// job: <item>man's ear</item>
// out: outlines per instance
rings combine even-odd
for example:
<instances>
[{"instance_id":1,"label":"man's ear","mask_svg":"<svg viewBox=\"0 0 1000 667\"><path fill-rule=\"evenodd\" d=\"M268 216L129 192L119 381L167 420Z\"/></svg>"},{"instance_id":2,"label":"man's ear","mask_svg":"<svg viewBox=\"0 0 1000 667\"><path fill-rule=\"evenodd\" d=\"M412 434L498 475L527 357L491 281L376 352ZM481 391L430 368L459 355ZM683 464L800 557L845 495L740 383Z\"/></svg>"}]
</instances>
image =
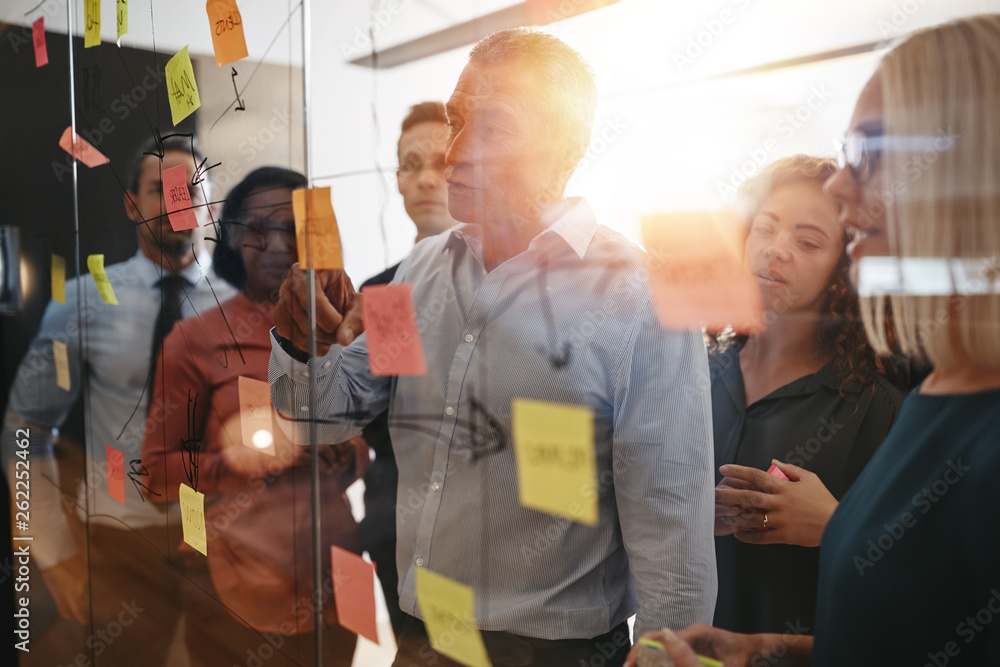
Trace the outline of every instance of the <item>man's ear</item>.
<instances>
[{"instance_id":1,"label":"man's ear","mask_svg":"<svg viewBox=\"0 0 1000 667\"><path fill-rule=\"evenodd\" d=\"M128 218L134 222L139 223L143 222L142 218L134 201L138 194L126 190L123 195L123 204Z\"/></svg>"},{"instance_id":2,"label":"man's ear","mask_svg":"<svg viewBox=\"0 0 1000 667\"><path fill-rule=\"evenodd\" d=\"M397 189L400 195L404 194L403 193L402 190L400 172L398 169L396 172L397 185Z\"/></svg>"}]
</instances>

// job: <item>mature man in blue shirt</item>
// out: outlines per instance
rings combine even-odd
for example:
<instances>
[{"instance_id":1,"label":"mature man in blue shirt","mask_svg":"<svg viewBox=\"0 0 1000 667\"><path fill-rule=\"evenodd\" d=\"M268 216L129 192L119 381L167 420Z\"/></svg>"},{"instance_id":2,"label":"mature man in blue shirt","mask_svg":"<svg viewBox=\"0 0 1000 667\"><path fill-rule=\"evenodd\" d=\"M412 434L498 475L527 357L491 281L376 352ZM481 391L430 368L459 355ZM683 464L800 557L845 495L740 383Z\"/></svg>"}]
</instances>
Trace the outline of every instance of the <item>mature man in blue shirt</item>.
<instances>
[{"instance_id":1,"label":"mature man in blue shirt","mask_svg":"<svg viewBox=\"0 0 1000 667\"><path fill-rule=\"evenodd\" d=\"M643 253L618 234L598 225L585 200L564 198L565 185L588 146L596 96L592 72L576 52L552 36L524 28L494 33L475 46L447 107L450 132L446 159L450 214L465 224L419 243L397 272L394 282L410 282L428 368L426 376L376 377L370 373L359 300L342 271L317 271L317 338L324 356L308 359L305 274L294 266L278 304L270 373L273 399L291 436L305 443L309 429L309 383L315 382L318 442L343 441L386 407L400 474L397 513L400 606L407 614L422 617L415 596L416 570L425 567L475 589L476 618L494 665L621 665L629 646L626 618L637 612L636 631L708 621L714 611L713 483L707 357L699 331L666 331L656 322L645 281ZM511 402L518 397L587 406L594 412L599 522L595 527L576 523L520 506L516 463L511 443ZM430 650L420 622L412 618L401 634L395 666L456 664Z\"/></svg>"}]
</instances>

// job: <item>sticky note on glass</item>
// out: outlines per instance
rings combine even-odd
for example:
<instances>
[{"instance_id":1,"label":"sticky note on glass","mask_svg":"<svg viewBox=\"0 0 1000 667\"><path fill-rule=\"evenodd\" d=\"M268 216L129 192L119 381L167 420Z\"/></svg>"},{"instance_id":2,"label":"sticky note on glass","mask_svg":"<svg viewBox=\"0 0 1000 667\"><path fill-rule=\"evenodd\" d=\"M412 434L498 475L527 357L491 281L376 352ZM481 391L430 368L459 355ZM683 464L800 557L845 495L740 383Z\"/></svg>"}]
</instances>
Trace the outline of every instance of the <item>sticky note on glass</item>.
<instances>
[{"instance_id":1,"label":"sticky note on glass","mask_svg":"<svg viewBox=\"0 0 1000 667\"><path fill-rule=\"evenodd\" d=\"M165 68L168 96L173 124L176 125L200 107L201 102L195 80L192 64L188 52L188 46L185 46L167 62Z\"/></svg>"},{"instance_id":2,"label":"sticky note on glass","mask_svg":"<svg viewBox=\"0 0 1000 667\"><path fill-rule=\"evenodd\" d=\"M84 0L84 20L85 34L84 47L87 48L99 45L101 41L100 34L101 25L100 6L100 0Z\"/></svg>"},{"instance_id":3,"label":"sticky note on glass","mask_svg":"<svg viewBox=\"0 0 1000 667\"><path fill-rule=\"evenodd\" d=\"M48 64L47 48L45 34L44 17L40 17L32 23L32 28L33 42L36 67L41 67Z\"/></svg>"},{"instance_id":4,"label":"sticky note on glass","mask_svg":"<svg viewBox=\"0 0 1000 667\"><path fill-rule=\"evenodd\" d=\"M274 455L274 427L270 393L270 386L268 382L240 376L238 380L238 387L241 431L243 444L252 449Z\"/></svg>"},{"instance_id":5,"label":"sticky note on glass","mask_svg":"<svg viewBox=\"0 0 1000 667\"><path fill-rule=\"evenodd\" d=\"M688 329L704 326L709 332L718 332L731 325L737 333L752 333L762 329L763 297L756 279L743 263L745 240L744 225L733 215L722 212L698 212L643 217L643 238L648 254L649 278L654 308L661 326L672 329Z\"/></svg>"},{"instance_id":6,"label":"sticky note on glass","mask_svg":"<svg viewBox=\"0 0 1000 667\"><path fill-rule=\"evenodd\" d=\"M95 283L101 297L104 302L118 306L118 302L104 268L104 254L88 255L87 262L88 268Z\"/></svg>"},{"instance_id":7,"label":"sticky note on glass","mask_svg":"<svg viewBox=\"0 0 1000 667\"><path fill-rule=\"evenodd\" d=\"M106 446L107 476L107 487L108 495L113 499L124 505L125 504L124 461L124 457L123 452L111 446Z\"/></svg>"},{"instance_id":8,"label":"sticky note on glass","mask_svg":"<svg viewBox=\"0 0 1000 667\"><path fill-rule=\"evenodd\" d=\"M117 24L117 40L120 47L120 39L128 32L128 7L127 0L117 0L116 22Z\"/></svg>"},{"instance_id":9,"label":"sticky note on glass","mask_svg":"<svg viewBox=\"0 0 1000 667\"><path fill-rule=\"evenodd\" d=\"M787 476L776 464L772 464L766 473L785 481L790 481Z\"/></svg>"},{"instance_id":10,"label":"sticky note on glass","mask_svg":"<svg viewBox=\"0 0 1000 667\"><path fill-rule=\"evenodd\" d=\"M521 504L526 507L566 518L587 525L597 525L598 518L596 464L594 447L593 412L589 407L519 398L512 402L512 426Z\"/></svg>"},{"instance_id":11,"label":"sticky note on glass","mask_svg":"<svg viewBox=\"0 0 1000 667\"><path fill-rule=\"evenodd\" d=\"M299 268L306 269L343 269L342 253L338 227L331 200L330 187L317 187L315 188L300 188L293 191L293 210L295 221Z\"/></svg>"},{"instance_id":12,"label":"sticky note on glass","mask_svg":"<svg viewBox=\"0 0 1000 667\"><path fill-rule=\"evenodd\" d=\"M378 644L374 579L374 566L359 556L334 545L331 547L335 605L339 624L357 634L365 637Z\"/></svg>"},{"instance_id":13,"label":"sticky note on glass","mask_svg":"<svg viewBox=\"0 0 1000 667\"><path fill-rule=\"evenodd\" d=\"M377 376L406 376L427 374L427 367L412 300L412 283L401 283L366 287L362 291L363 297L362 304L371 374Z\"/></svg>"},{"instance_id":14,"label":"sticky note on glass","mask_svg":"<svg viewBox=\"0 0 1000 667\"><path fill-rule=\"evenodd\" d=\"M181 511L183 541L207 557L207 543L204 512L204 494L194 490L183 483L179 484L179 499Z\"/></svg>"},{"instance_id":15,"label":"sticky note on glass","mask_svg":"<svg viewBox=\"0 0 1000 667\"><path fill-rule=\"evenodd\" d=\"M479 629L475 622L474 592L471 588L424 568L417 568L415 585L417 602L421 611L432 648L440 653L469 667L489 667L490 663Z\"/></svg>"},{"instance_id":16,"label":"sticky note on glass","mask_svg":"<svg viewBox=\"0 0 1000 667\"><path fill-rule=\"evenodd\" d=\"M242 18L235 0L207 0L206 9L209 20L217 66L221 66L244 58L248 55L242 22Z\"/></svg>"},{"instance_id":17,"label":"sticky note on glass","mask_svg":"<svg viewBox=\"0 0 1000 667\"><path fill-rule=\"evenodd\" d=\"M94 167L103 164L108 163L109 159L89 143L74 133L70 125L64 131L59 142L59 146L77 160L89 167Z\"/></svg>"},{"instance_id":18,"label":"sticky note on glass","mask_svg":"<svg viewBox=\"0 0 1000 667\"><path fill-rule=\"evenodd\" d=\"M59 341L53 341L53 356L56 369L56 383L58 387L66 391L70 391L71 387L71 383L68 356L68 349L66 344Z\"/></svg>"},{"instance_id":19,"label":"sticky note on glass","mask_svg":"<svg viewBox=\"0 0 1000 667\"><path fill-rule=\"evenodd\" d=\"M174 231L179 231L197 228L200 226L193 209L187 179L186 166L182 164L162 171L162 184L164 200L170 224Z\"/></svg>"},{"instance_id":20,"label":"sticky note on glass","mask_svg":"<svg viewBox=\"0 0 1000 667\"><path fill-rule=\"evenodd\" d=\"M51 259L51 285L52 299L60 303L65 304L65 262L64 258L58 255L52 254Z\"/></svg>"}]
</instances>

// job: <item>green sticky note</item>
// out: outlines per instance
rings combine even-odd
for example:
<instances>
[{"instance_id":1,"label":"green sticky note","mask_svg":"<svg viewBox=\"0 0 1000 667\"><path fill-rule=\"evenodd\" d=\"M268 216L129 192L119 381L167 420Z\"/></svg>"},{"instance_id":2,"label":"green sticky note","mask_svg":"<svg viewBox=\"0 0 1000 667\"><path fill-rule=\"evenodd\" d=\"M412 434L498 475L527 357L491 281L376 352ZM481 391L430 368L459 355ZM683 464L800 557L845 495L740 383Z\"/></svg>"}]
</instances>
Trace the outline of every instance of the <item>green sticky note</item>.
<instances>
[{"instance_id":1,"label":"green sticky note","mask_svg":"<svg viewBox=\"0 0 1000 667\"><path fill-rule=\"evenodd\" d=\"M200 107L201 103L194 75L193 68L188 52L188 46L185 46L167 62L165 69L167 81L167 88L173 124L176 125Z\"/></svg>"},{"instance_id":2,"label":"green sticky note","mask_svg":"<svg viewBox=\"0 0 1000 667\"><path fill-rule=\"evenodd\" d=\"M440 653L469 667L489 667L490 663L474 614L474 591L467 586L424 568L417 568L415 587L416 596L432 647Z\"/></svg>"}]
</instances>

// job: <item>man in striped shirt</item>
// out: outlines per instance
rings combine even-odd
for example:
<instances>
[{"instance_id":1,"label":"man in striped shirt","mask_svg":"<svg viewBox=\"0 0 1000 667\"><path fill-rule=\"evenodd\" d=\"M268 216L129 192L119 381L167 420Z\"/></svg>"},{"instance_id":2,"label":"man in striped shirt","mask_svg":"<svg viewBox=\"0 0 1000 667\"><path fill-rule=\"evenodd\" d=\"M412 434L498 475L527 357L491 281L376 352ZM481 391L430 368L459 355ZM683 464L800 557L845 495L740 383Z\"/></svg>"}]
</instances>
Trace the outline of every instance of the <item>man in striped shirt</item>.
<instances>
[{"instance_id":1,"label":"man in striped shirt","mask_svg":"<svg viewBox=\"0 0 1000 667\"><path fill-rule=\"evenodd\" d=\"M618 234L599 225L584 199L563 197L566 183L588 147L596 97L592 71L576 52L550 35L525 29L496 32L476 45L447 105L450 132L446 157L450 214L465 225L418 243L393 280L410 283L428 369L426 376L372 376L359 301L343 271L317 271L317 338L322 356L308 359L305 274L294 266L276 309L270 374L273 400L289 433L301 443L309 441L309 383L316 385L315 426L319 442L341 442L386 408L400 474L397 513L400 607L410 616L399 639L396 666L455 664L429 647L415 594L416 571L424 567L474 589L476 621L494 665L621 665L630 646L626 620L636 612L636 631L711 621L715 599L711 417L706 351L699 331L666 331L657 324L646 285L642 252ZM598 522L591 526L523 507L519 502L517 468L512 442L511 403L518 398L585 406L593 411Z\"/></svg>"}]
</instances>

